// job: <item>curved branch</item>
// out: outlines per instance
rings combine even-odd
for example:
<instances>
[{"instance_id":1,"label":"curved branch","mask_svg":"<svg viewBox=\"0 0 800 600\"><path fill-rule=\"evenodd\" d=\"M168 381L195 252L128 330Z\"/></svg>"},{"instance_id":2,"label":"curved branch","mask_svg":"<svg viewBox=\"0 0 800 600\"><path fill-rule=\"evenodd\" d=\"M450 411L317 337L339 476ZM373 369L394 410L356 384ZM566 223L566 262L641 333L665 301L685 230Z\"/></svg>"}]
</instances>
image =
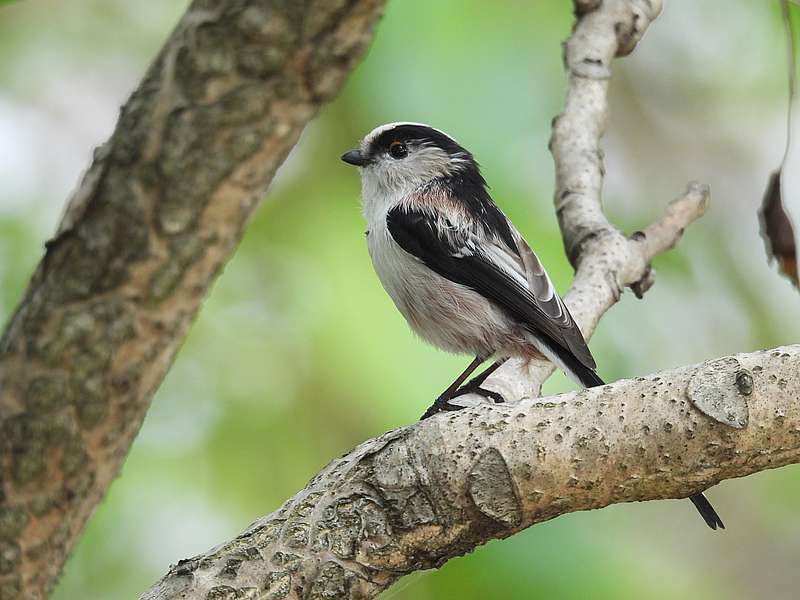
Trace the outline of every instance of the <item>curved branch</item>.
<instances>
[{"instance_id":1,"label":"curved branch","mask_svg":"<svg viewBox=\"0 0 800 600\"><path fill-rule=\"evenodd\" d=\"M270 515L258 520L237 538L199 556L181 562L141 598L149 600L224 598L281 599L313 598L372 599L405 574L436 567L493 539L507 537L529 526L569 512L598 508L621 502L687 497L721 481L800 461L800 345L730 357L546 399L528 399L511 406L485 405L443 414L365 442L345 456L330 463L303 490Z\"/></svg>"},{"instance_id":2,"label":"curved branch","mask_svg":"<svg viewBox=\"0 0 800 600\"><path fill-rule=\"evenodd\" d=\"M195 0L122 110L114 135L100 149L70 202L62 222L0 342L0 597L45 598L87 519L120 468L147 409L209 287L237 245L248 220L274 174L320 105L335 95L370 40L384 0L300 3L271 0Z\"/></svg>"},{"instance_id":3,"label":"curved branch","mask_svg":"<svg viewBox=\"0 0 800 600\"><path fill-rule=\"evenodd\" d=\"M630 53L661 10L661 0L575 0L576 22L573 33L564 45L564 62L569 77L564 111L554 119L550 148L555 163L556 183L554 201L567 255L576 270L574 281L563 299L587 339L591 336L602 315L618 301L625 287L631 287L639 298L654 284L654 273L649 264L655 255L675 245L687 226L704 214L709 201L710 192L707 186L693 183L681 197L670 204L664 216L654 224L628 238L611 224L602 211L603 155L600 145L608 113L608 86L613 58ZM541 386L555 369L547 360L522 361L517 359L508 361L487 380L485 386L501 394L508 402L540 395ZM472 405L484 401L481 396L471 395L457 398L453 404Z\"/></svg>"}]
</instances>

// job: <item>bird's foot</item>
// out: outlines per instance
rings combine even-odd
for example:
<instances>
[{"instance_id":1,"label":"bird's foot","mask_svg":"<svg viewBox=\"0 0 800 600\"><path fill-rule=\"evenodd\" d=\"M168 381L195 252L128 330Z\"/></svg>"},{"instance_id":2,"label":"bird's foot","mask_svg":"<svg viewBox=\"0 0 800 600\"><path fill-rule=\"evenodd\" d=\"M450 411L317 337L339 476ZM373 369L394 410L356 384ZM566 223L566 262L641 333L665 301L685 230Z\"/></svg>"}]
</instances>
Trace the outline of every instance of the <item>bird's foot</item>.
<instances>
[{"instance_id":1,"label":"bird's foot","mask_svg":"<svg viewBox=\"0 0 800 600\"><path fill-rule=\"evenodd\" d=\"M426 419L440 412L450 410L456 410L462 407L457 407L449 404L450 397L444 394L437 398L434 402L424 413L421 417L420 420Z\"/></svg>"},{"instance_id":2,"label":"bird's foot","mask_svg":"<svg viewBox=\"0 0 800 600\"><path fill-rule=\"evenodd\" d=\"M462 405L452 404L451 400L463 395L474 393L481 395L494 401L494 403L504 403L505 401L502 395L494 391L472 384L468 383L449 395L444 394L438 397L430 407L425 412L420 419L423 420L437 413L447 411L455 411L463 409L468 407Z\"/></svg>"},{"instance_id":3,"label":"bird's foot","mask_svg":"<svg viewBox=\"0 0 800 600\"><path fill-rule=\"evenodd\" d=\"M489 389L480 386L477 386L466 389L462 392L460 388L453 397L470 393L475 393L491 400L496 404L506 403L504 397L499 393Z\"/></svg>"}]
</instances>

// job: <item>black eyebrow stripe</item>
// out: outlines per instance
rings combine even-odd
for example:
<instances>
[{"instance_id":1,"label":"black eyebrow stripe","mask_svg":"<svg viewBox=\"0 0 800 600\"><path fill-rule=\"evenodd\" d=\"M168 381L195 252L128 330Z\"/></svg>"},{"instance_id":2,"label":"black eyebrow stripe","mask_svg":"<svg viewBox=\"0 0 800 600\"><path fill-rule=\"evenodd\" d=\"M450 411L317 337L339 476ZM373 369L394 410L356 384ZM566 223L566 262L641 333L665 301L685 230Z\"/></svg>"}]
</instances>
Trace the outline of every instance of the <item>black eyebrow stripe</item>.
<instances>
[{"instance_id":1,"label":"black eyebrow stripe","mask_svg":"<svg viewBox=\"0 0 800 600\"><path fill-rule=\"evenodd\" d=\"M392 142L397 141L408 143L414 142L421 143L430 143L451 155L459 153L463 153L471 158L471 154L454 140L442 132L426 126L405 124L397 126L383 132L371 142L369 150L373 154L387 149Z\"/></svg>"}]
</instances>

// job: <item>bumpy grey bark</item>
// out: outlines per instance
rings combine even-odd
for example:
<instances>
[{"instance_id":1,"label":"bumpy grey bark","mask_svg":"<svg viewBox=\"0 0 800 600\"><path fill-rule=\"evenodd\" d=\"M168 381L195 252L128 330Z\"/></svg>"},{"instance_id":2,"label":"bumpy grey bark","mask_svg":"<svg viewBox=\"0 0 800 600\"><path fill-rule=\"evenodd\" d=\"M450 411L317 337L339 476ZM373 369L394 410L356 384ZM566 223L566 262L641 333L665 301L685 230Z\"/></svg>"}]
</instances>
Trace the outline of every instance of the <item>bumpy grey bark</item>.
<instances>
[{"instance_id":1,"label":"bumpy grey bark","mask_svg":"<svg viewBox=\"0 0 800 600\"><path fill-rule=\"evenodd\" d=\"M800 345L723 358L593 389L541 399L528 399L512 405L483 405L437 416L364 443L347 455L330 463L300 492L277 511L255 522L237 538L201 555L173 566L165 577L141 598L145 600L190 599L372 599L400 577L418 570L434 568L492 539L507 537L527 527L568 512L598 508L619 502L688 497L722 480L800 461Z\"/></svg>"},{"instance_id":2,"label":"bumpy grey bark","mask_svg":"<svg viewBox=\"0 0 800 600\"><path fill-rule=\"evenodd\" d=\"M303 3L278 0L195 0L122 110L114 135L95 154L94 161L71 201L57 236L48 243L45 255L0 343L0 598L42 598L48 593L87 519L121 466L151 400L211 283L234 250L248 220L276 170L322 103L334 96L371 39L373 27L382 12L383 0L311 0Z\"/></svg>"}]
</instances>

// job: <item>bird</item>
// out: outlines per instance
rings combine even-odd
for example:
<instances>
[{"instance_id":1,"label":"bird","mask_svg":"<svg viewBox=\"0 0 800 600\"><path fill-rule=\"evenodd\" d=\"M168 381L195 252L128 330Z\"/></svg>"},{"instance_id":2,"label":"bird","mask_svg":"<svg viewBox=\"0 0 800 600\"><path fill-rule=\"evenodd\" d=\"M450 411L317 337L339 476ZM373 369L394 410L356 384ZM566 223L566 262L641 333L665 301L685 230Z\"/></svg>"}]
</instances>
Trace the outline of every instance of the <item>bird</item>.
<instances>
[{"instance_id":1,"label":"bird","mask_svg":"<svg viewBox=\"0 0 800 600\"><path fill-rule=\"evenodd\" d=\"M343 153L341 160L360 169L362 209L367 225L367 245L374 269L385 290L412 329L421 339L447 352L476 357L421 417L428 418L440 411L457 409L449 401L460 395L474 391L501 403L502 396L480 386L508 357L547 358L585 389L605 384L596 371L596 363L581 332L534 251L493 200L473 154L440 129L416 122L393 122L375 128L362 139L358 147ZM711 530L725 525L702 493L689 497ZM490 358L494 363L465 384L474 371Z\"/></svg>"}]
</instances>

